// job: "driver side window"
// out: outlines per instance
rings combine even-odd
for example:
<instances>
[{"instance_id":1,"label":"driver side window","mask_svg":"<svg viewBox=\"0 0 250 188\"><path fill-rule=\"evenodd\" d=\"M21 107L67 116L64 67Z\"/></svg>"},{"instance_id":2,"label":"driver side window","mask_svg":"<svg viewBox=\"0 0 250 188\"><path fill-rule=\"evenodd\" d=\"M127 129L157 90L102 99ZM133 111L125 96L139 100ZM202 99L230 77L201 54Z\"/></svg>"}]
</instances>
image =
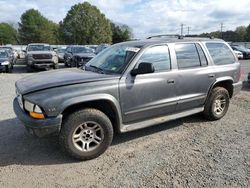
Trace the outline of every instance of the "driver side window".
<instances>
[{"instance_id":1,"label":"driver side window","mask_svg":"<svg viewBox=\"0 0 250 188\"><path fill-rule=\"evenodd\" d=\"M147 63L152 63L155 69L155 72L169 71L171 68L171 64L170 59L169 50L167 46L163 45L164 46L155 46L150 48L145 51L141 57L140 56L139 62L137 66L142 62Z\"/></svg>"}]
</instances>

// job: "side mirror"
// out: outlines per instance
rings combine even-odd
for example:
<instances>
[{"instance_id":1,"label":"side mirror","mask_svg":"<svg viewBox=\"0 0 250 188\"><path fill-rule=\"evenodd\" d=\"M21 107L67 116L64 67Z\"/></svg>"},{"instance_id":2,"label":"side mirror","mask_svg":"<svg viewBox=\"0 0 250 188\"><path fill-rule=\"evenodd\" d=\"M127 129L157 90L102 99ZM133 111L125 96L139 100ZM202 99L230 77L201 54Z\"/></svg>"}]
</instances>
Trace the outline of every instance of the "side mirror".
<instances>
[{"instance_id":1,"label":"side mirror","mask_svg":"<svg viewBox=\"0 0 250 188\"><path fill-rule=\"evenodd\" d=\"M143 63L140 63L137 69L133 69L131 72L131 75L134 76L138 75L139 74L144 74L156 72L155 71L153 64L151 63L141 62Z\"/></svg>"}]
</instances>

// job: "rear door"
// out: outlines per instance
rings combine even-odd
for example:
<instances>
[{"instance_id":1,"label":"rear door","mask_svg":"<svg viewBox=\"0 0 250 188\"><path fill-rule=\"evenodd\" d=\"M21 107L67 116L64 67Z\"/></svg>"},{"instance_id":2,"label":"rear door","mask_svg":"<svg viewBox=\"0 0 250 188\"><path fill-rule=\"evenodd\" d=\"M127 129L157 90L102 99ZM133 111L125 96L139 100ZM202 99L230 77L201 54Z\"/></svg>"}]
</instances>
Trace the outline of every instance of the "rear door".
<instances>
[{"instance_id":1,"label":"rear door","mask_svg":"<svg viewBox=\"0 0 250 188\"><path fill-rule=\"evenodd\" d=\"M176 58L178 70L178 76L176 82L176 91L179 99L177 107L178 112L203 106L205 102L207 94L209 90L211 85L215 82L215 78L213 66L209 66L207 58L202 48L202 45L198 43L178 43L173 47L175 48Z\"/></svg>"}]
</instances>

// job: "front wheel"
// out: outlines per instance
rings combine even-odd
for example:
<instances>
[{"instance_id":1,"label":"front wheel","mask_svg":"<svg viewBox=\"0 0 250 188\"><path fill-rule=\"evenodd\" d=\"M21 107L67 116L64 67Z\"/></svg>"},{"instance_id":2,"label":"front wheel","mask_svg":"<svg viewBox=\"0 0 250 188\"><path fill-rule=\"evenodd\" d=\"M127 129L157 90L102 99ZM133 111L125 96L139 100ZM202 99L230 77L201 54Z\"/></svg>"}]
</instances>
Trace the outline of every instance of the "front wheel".
<instances>
[{"instance_id":1,"label":"front wheel","mask_svg":"<svg viewBox=\"0 0 250 188\"><path fill-rule=\"evenodd\" d=\"M59 64L57 63L53 65L53 69L58 69L59 68Z\"/></svg>"},{"instance_id":2,"label":"front wheel","mask_svg":"<svg viewBox=\"0 0 250 188\"><path fill-rule=\"evenodd\" d=\"M211 92L206 102L204 111L203 112L204 117L209 120L216 120L220 119L227 113L229 106L229 104L230 100L228 91L224 88L220 87L215 87Z\"/></svg>"},{"instance_id":3,"label":"front wheel","mask_svg":"<svg viewBox=\"0 0 250 188\"><path fill-rule=\"evenodd\" d=\"M65 118L63 122L61 131L59 137L60 144L63 150L67 152L67 153L75 158L82 160L87 160L95 158L104 153L111 143L113 138L113 129L112 124L108 117L102 112L98 110L94 109L85 109L73 113Z\"/></svg>"}]
</instances>

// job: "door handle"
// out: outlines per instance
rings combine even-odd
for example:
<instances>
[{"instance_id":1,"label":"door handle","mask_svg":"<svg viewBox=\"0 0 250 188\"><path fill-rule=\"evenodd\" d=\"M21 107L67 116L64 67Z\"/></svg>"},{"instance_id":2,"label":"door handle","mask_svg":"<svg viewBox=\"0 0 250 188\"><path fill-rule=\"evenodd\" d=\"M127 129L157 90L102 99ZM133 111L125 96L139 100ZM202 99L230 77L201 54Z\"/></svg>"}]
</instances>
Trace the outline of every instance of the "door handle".
<instances>
[{"instance_id":1,"label":"door handle","mask_svg":"<svg viewBox=\"0 0 250 188\"><path fill-rule=\"evenodd\" d=\"M208 77L210 78L214 78L216 76L213 74L209 74Z\"/></svg>"},{"instance_id":2,"label":"door handle","mask_svg":"<svg viewBox=\"0 0 250 188\"><path fill-rule=\"evenodd\" d=\"M168 82L166 83L170 84L174 84L176 82L172 79L166 81Z\"/></svg>"}]
</instances>

